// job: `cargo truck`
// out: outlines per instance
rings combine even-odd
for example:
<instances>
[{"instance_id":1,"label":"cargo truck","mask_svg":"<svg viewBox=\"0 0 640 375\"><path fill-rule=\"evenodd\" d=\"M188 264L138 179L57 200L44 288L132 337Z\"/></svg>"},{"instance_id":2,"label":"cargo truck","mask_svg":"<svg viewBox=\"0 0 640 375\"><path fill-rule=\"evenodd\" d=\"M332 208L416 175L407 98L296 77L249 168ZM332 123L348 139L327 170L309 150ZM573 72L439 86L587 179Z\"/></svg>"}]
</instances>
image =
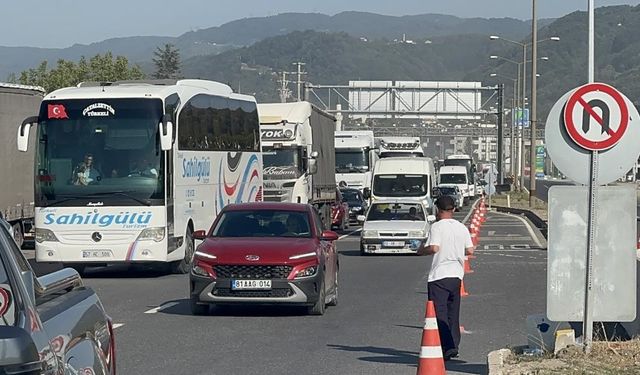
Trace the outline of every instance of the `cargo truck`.
<instances>
[{"instance_id":1,"label":"cargo truck","mask_svg":"<svg viewBox=\"0 0 640 375\"><path fill-rule=\"evenodd\" d=\"M326 227L331 227L331 207L336 204L335 153L334 140L335 118L306 101L290 103L272 103L258 104L263 157L264 201L281 202L306 203L314 205L318 210Z\"/></svg>"},{"instance_id":2,"label":"cargo truck","mask_svg":"<svg viewBox=\"0 0 640 375\"><path fill-rule=\"evenodd\" d=\"M0 215L11 224L12 233L18 245L22 246L25 241L32 242L34 238L34 194L33 189L35 137L31 140L31 146L28 153L19 152L16 145L16 139L15 126L25 118L37 112L44 95L44 89L39 87L0 83L0 139L2 143L0 147L0 193Z\"/></svg>"}]
</instances>

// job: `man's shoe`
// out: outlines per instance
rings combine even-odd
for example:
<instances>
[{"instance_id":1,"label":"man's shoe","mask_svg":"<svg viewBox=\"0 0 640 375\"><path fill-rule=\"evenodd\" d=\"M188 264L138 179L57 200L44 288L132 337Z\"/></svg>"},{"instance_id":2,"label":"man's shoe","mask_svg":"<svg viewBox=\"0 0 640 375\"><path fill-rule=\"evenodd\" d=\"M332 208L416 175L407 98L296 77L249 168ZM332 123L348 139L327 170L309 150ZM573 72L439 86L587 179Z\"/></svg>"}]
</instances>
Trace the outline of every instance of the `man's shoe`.
<instances>
[{"instance_id":1,"label":"man's shoe","mask_svg":"<svg viewBox=\"0 0 640 375\"><path fill-rule=\"evenodd\" d=\"M444 360L447 361L452 359L458 357L458 353L459 354L457 349L447 349L443 355Z\"/></svg>"}]
</instances>

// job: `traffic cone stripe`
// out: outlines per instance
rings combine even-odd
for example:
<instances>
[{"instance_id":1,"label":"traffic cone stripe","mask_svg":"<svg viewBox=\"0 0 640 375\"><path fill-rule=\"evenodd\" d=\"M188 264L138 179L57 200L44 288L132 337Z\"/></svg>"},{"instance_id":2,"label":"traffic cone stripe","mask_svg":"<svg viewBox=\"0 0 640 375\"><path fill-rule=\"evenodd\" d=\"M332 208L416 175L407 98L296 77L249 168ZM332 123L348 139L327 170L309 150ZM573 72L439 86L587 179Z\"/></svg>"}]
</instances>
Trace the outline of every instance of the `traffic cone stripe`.
<instances>
[{"instance_id":1,"label":"traffic cone stripe","mask_svg":"<svg viewBox=\"0 0 640 375\"><path fill-rule=\"evenodd\" d=\"M424 328L425 330L430 329L438 329L437 318L429 317L427 318L425 318L425 323Z\"/></svg>"},{"instance_id":2,"label":"traffic cone stripe","mask_svg":"<svg viewBox=\"0 0 640 375\"><path fill-rule=\"evenodd\" d=\"M443 355L441 346L422 346L420 352L420 358L432 359L437 358L443 358Z\"/></svg>"}]
</instances>

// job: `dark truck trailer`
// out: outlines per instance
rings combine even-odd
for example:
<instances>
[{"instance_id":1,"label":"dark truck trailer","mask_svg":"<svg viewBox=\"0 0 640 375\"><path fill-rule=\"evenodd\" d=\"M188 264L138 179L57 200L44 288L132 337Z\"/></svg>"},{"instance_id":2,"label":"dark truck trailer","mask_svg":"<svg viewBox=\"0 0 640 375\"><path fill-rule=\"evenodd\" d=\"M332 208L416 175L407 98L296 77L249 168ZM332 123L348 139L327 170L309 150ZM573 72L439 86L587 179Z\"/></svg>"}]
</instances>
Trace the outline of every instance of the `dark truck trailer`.
<instances>
[{"instance_id":1,"label":"dark truck trailer","mask_svg":"<svg viewBox=\"0 0 640 375\"><path fill-rule=\"evenodd\" d=\"M17 135L18 127L25 118L36 115L39 111L39 107L45 93L41 87L17 85L0 82L0 143L0 158L2 162L0 168L0 215L11 224L14 237L21 247L25 241L30 242L34 240L33 220L34 216L34 160L36 137L31 137L28 153L19 152L17 148Z\"/></svg>"}]
</instances>

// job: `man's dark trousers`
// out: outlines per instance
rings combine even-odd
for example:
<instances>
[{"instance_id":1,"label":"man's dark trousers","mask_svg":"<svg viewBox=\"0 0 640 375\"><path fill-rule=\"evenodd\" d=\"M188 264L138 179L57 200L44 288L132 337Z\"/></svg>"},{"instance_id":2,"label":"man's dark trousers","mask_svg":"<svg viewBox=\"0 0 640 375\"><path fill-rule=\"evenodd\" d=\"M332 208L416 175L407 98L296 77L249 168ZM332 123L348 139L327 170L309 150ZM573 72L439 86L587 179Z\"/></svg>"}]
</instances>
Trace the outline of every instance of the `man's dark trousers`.
<instances>
[{"instance_id":1,"label":"man's dark trousers","mask_svg":"<svg viewBox=\"0 0 640 375\"><path fill-rule=\"evenodd\" d=\"M460 294L461 280L457 278L445 278L436 281L428 282L428 299L434 302L441 344L444 353L450 349L458 349L460 341L460 326L459 322L460 302Z\"/></svg>"}]
</instances>

